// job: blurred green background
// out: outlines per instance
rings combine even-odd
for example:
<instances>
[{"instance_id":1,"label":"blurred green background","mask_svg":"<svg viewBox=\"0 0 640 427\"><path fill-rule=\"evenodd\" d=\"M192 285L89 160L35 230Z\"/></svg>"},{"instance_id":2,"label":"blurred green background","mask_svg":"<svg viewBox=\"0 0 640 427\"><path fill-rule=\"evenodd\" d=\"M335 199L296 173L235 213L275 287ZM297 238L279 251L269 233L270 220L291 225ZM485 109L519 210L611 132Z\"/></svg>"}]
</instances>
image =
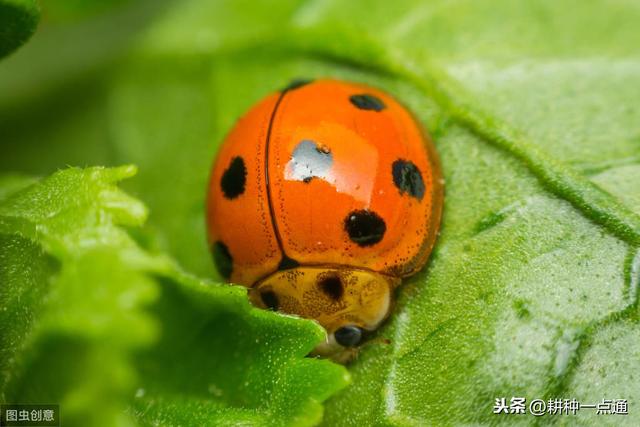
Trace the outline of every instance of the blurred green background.
<instances>
[{"instance_id":1,"label":"blurred green background","mask_svg":"<svg viewBox=\"0 0 640 427\"><path fill-rule=\"evenodd\" d=\"M640 8L635 1L398 0L394 2L313 0L249 1L42 1L38 30L24 46L0 62L0 252L1 401L59 401L69 425L413 425L506 424L637 425L640 367L637 289L640 272ZM297 78L331 77L368 83L389 91L414 112L432 135L441 157L447 186L442 231L429 266L402 287L395 315L378 334L392 343L367 345L348 370L303 356L323 335L315 324L249 308L242 289L220 284L206 249L203 214L207 175L218 145L238 117L260 98ZM496 397L573 398L590 405L605 399L628 399L629 415L599 415L586 407L576 415L493 415ZM32 1L0 0L0 21L3 52L25 40L37 18ZM135 164L139 172L117 188L114 183L133 174L133 169L65 169Z\"/></svg>"}]
</instances>

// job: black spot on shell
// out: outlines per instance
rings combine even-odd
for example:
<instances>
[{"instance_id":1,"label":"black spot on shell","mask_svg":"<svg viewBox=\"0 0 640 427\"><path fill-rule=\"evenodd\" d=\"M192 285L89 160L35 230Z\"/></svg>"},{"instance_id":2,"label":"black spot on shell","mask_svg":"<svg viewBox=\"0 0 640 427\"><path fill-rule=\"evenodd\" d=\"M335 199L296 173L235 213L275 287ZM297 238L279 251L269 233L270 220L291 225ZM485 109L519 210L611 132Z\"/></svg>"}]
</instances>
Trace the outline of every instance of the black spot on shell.
<instances>
[{"instance_id":1,"label":"black spot on shell","mask_svg":"<svg viewBox=\"0 0 640 427\"><path fill-rule=\"evenodd\" d=\"M393 182L403 195L405 193L421 201L425 192L425 185L420 171L415 164L410 161L399 159L393 163L392 168Z\"/></svg>"},{"instance_id":2,"label":"black spot on shell","mask_svg":"<svg viewBox=\"0 0 640 427\"><path fill-rule=\"evenodd\" d=\"M287 91L294 90L310 83L314 80L311 79L298 78L296 79L291 80L287 86L283 88L283 91Z\"/></svg>"},{"instance_id":3,"label":"black spot on shell","mask_svg":"<svg viewBox=\"0 0 640 427\"><path fill-rule=\"evenodd\" d=\"M261 291L260 294L262 300L266 307L270 309L275 311L278 310L279 304L278 298L274 291L268 290L264 290L266 291Z\"/></svg>"},{"instance_id":4,"label":"black spot on shell","mask_svg":"<svg viewBox=\"0 0 640 427\"><path fill-rule=\"evenodd\" d=\"M295 260L291 258L286 255L284 255L280 262L278 266L278 270L286 270L296 268L300 266L300 264Z\"/></svg>"},{"instance_id":5,"label":"black spot on shell","mask_svg":"<svg viewBox=\"0 0 640 427\"><path fill-rule=\"evenodd\" d=\"M341 299L343 295L344 291L343 285L342 281L338 275L331 273L318 277L318 281L317 283L322 292L329 296L332 300L337 301Z\"/></svg>"},{"instance_id":6,"label":"black spot on shell","mask_svg":"<svg viewBox=\"0 0 640 427\"><path fill-rule=\"evenodd\" d=\"M355 106L360 109L367 110L372 110L377 112L381 111L387 107L382 100L377 97L373 95L367 94L358 94L350 96L350 102Z\"/></svg>"},{"instance_id":7,"label":"black spot on shell","mask_svg":"<svg viewBox=\"0 0 640 427\"><path fill-rule=\"evenodd\" d=\"M348 214L344 222L344 227L352 241L362 247L373 245L381 241L386 230L386 226L384 220L375 212L367 210L357 210Z\"/></svg>"},{"instance_id":8,"label":"black spot on shell","mask_svg":"<svg viewBox=\"0 0 640 427\"><path fill-rule=\"evenodd\" d=\"M221 179L221 188L224 194L227 199L233 199L244 193L245 189L247 170L243 158L236 155L232 160L228 168L224 172Z\"/></svg>"},{"instance_id":9,"label":"black spot on shell","mask_svg":"<svg viewBox=\"0 0 640 427\"><path fill-rule=\"evenodd\" d=\"M218 241L213 244L211 249L213 257L214 262L218 271L227 281L230 277L233 269L233 260L227 246L221 241Z\"/></svg>"}]
</instances>

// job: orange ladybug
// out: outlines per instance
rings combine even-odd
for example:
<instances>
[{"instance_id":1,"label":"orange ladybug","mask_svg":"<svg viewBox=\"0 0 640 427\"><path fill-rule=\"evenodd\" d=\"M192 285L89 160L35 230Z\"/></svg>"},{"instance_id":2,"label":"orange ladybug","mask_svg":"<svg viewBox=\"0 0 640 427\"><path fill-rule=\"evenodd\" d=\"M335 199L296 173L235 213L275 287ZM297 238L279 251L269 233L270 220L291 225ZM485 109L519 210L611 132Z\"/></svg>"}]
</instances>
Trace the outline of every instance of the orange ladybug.
<instances>
[{"instance_id":1,"label":"orange ladybug","mask_svg":"<svg viewBox=\"0 0 640 427\"><path fill-rule=\"evenodd\" d=\"M317 320L327 331L327 340L316 348L316 353L346 361L368 332L377 329L392 309L394 290L403 278L418 272L427 261L438 232L443 202L443 187L437 154L428 136L408 111L389 95L369 86L332 80L298 81L260 101L231 130L219 152L211 174L207 204L208 238L217 269L228 281L248 286L251 301L258 306Z\"/></svg>"}]
</instances>

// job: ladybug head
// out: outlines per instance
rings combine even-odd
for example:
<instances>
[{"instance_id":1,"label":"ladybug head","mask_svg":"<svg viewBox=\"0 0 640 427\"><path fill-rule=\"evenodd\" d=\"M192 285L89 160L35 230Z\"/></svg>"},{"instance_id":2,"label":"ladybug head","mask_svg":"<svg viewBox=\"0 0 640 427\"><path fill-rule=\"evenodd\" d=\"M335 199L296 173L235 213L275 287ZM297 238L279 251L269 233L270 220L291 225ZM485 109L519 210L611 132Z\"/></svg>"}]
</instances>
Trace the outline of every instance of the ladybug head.
<instances>
[{"instance_id":1,"label":"ladybug head","mask_svg":"<svg viewBox=\"0 0 640 427\"><path fill-rule=\"evenodd\" d=\"M387 316L392 306L393 289L398 285L399 279L379 274L371 271L348 267L302 267L279 271L256 283L250 290L250 298L255 305L315 320L327 330L327 339L316 347L314 353L343 362L349 360L369 334L377 328Z\"/></svg>"}]
</instances>

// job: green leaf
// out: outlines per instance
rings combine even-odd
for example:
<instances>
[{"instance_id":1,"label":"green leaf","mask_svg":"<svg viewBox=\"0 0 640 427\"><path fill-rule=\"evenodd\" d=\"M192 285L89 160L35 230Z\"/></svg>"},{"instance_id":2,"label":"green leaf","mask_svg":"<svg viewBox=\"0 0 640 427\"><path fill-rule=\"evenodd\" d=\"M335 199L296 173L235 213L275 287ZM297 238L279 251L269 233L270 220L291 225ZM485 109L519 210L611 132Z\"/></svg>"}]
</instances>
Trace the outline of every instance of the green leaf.
<instances>
[{"instance_id":1,"label":"green leaf","mask_svg":"<svg viewBox=\"0 0 640 427\"><path fill-rule=\"evenodd\" d=\"M104 119L108 94L105 87L116 61L129 50L132 42L154 17L162 14L171 0L99 0L67 0L41 3L45 19L35 38L24 48L4 60L0 66L0 132L2 136L3 153L0 157L0 170L44 176L66 165L84 166L93 165L114 166L118 164L111 156L108 126ZM42 155L43 146L46 146L46 155Z\"/></svg>"},{"instance_id":2,"label":"green leaf","mask_svg":"<svg viewBox=\"0 0 640 427\"><path fill-rule=\"evenodd\" d=\"M538 2L521 5L474 2L416 6L406 3L381 15L365 14L355 22L344 18L353 14L338 2L324 2L319 7L303 9L294 22L304 49L352 63L369 64L409 82L437 103L450 120L423 118L435 130L446 178L445 216L441 236L428 271L407 283L395 317L382 333L393 341L389 348L371 349L353 369L355 385L329 405L328 425L380 422L395 424L489 423L514 421L491 414L495 397L582 398L583 403L598 403L603 397L639 400L638 386L621 387L606 376L638 375L638 365L622 355L623 343L611 346L611 336L633 335L637 317L638 245L640 233L637 185L631 185L638 169L638 63L630 54L639 35L633 23L639 14L636 9L600 1L578 9L570 2ZM598 28L607 28L612 37L595 41L590 35ZM328 44L323 39L328 29L340 35L342 42ZM421 112L423 103L410 94L402 98ZM585 409L581 414L587 424L597 422ZM596 420L614 423L638 418ZM365 5L349 3L355 11ZM611 368L592 369L593 364Z\"/></svg>"},{"instance_id":3,"label":"green leaf","mask_svg":"<svg viewBox=\"0 0 640 427\"><path fill-rule=\"evenodd\" d=\"M35 0L2 0L0 3L0 58L10 53L28 40L35 30L39 17L39 9Z\"/></svg>"},{"instance_id":4,"label":"green leaf","mask_svg":"<svg viewBox=\"0 0 640 427\"><path fill-rule=\"evenodd\" d=\"M304 357L325 334L317 324L251 308L243 288L201 281L180 271L170 259L144 251L122 227L138 227L146 217L146 207L114 186L115 182L135 174L135 167L113 168L68 169L10 194L0 205L0 276L3 286L0 315L0 393L3 401L27 403L59 402L66 425L130 425L136 421L143 425L202 422L228 426L241 420L262 425L307 425L319 422L323 412L320 403L349 380L344 369L331 363Z\"/></svg>"}]
</instances>

